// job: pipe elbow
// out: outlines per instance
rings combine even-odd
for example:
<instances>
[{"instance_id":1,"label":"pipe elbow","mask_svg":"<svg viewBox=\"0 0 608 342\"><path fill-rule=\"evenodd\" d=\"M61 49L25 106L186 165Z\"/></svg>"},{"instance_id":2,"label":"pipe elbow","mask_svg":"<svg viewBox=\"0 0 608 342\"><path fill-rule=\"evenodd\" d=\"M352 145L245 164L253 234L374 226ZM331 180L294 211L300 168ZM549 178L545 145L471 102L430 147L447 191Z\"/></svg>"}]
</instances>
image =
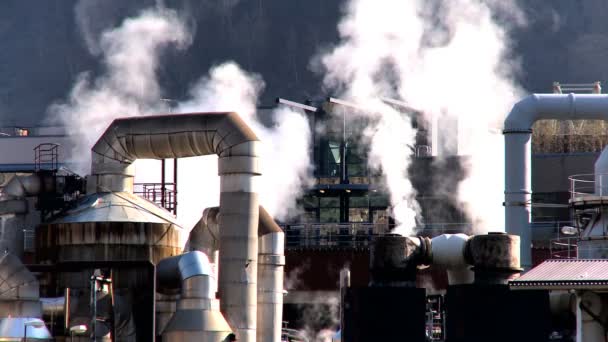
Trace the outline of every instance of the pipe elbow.
<instances>
[{"instance_id":1,"label":"pipe elbow","mask_svg":"<svg viewBox=\"0 0 608 342\"><path fill-rule=\"evenodd\" d=\"M504 133L523 132L531 131L532 126L537 119L538 109L540 98L539 94L531 94L515 104L510 112L505 119L504 124Z\"/></svg>"},{"instance_id":2,"label":"pipe elbow","mask_svg":"<svg viewBox=\"0 0 608 342\"><path fill-rule=\"evenodd\" d=\"M259 154L259 140L253 131L236 113L197 113L123 118L114 120L92 148L93 160L91 174L97 174L100 168L121 166L124 168L138 159L155 159L178 158L216 154L222 159L226 159L220 166L220 171L225 167L224 173L256 173L258 169L257 164L257 158Z\"/></svg>"},{"instance_id":3,"label":"pipe elbow","mask_svg":"<svg viewBox=\"0 0 608 342\"><path fill-rule=\"evenodd\" d=\"M179 289L183 289L184 283L189 279L198 276L204 276L216 279L208 258L205 254L199 251L193 251L176 256L163 259L158 263L156 267L158 291L162 293L174 294Z\"/></svg>"},{"instance_id":4,"label":"pipe elbow","mask_svg":"<svg viewBox=\"0 0 608 342\"><path fill-rule=\"evenodd\" d=\"M439 265L444 267L447 269L456 269L470 266L469 265L466 260L465 252L467 244L470 238L470 237L464 234L443 234L431 239L431 257L433 265Z\"/></svg>"}]
</instances>

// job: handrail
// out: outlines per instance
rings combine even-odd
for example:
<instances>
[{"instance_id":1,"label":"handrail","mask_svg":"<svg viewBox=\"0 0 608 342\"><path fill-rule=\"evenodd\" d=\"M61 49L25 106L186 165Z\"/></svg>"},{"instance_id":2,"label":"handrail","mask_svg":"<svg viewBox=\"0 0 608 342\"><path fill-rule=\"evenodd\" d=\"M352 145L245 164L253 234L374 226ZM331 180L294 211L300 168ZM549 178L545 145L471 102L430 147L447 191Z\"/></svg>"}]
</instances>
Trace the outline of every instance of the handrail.
<instances>
[{"instance_id":1,"label":"handrail","mask_svg":"<svg viewBox=\"0 0 608 342\"><path fill-rule=\"evenodd\" d=\"M604 173L600 174L592 173L587 174L578 174L569 176L568 179L570 186L570 200L573 200L590 195L594 195L601 196L608 195L608 174Z\"/></svg>"}]
</instances>

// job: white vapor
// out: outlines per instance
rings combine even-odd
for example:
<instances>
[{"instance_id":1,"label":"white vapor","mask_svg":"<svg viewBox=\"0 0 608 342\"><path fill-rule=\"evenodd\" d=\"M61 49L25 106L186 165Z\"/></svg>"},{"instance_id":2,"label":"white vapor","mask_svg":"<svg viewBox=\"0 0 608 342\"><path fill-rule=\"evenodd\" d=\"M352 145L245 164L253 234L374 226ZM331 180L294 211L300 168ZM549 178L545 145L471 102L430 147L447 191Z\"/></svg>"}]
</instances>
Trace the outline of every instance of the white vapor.
<instances>
[{"instance_id":1,"label":"white vapor","mask_svg":"<svg viewBox=\"0 0 608 342\"><path fill-rule=\"evenodd\" d=\"M52 104L49 110L52 119L66 125L73 136L76 149L69 154L80 164L76 171L82 174L88 173L90 164L90 149L112 120L120 117L166 113L170 109L160 100L163 96L162 88L157 79L157 71L160 65L160 56L169 47L186 48L190 43L192 38L182 19L174 11L159 6L142 12L139 16L127 19L118 27L104 31L99 42L89 41L92 36L87 36L89 46L99 46L99 52L105 69L103 74L95 78L86 73L80 75L66 102ZM279 219L286 218L290 210L296 207L296 198L310 181L310 164L308 154L310 142L310 133L306 117L301 113L280 108L273 112L273 127L265 127L257 120L256 109L259 93L265 85L259 76L247 73L231 62L212 68L207 76L202 77L190 90L190 98L176 106L173 111L177 113L210 111L214 112L231 111L239 113L257 134L263 144L263 157L268 158L262 169L260 201L267 209L269 213ZM199 220L204 208L219 205L219 181L216 155L181 159L178 168L178 217L183 226L189 230ZM136 164L136 182L158 182L160 178L160 161L138 160ZM168 179L174 170L168 165Z\"/></svg>"},{"instance_id":2,"label":"white vapor","mask_svg":"<svg viewBox=\"0 0 608 342\"><path fill-rule=\"evenodd\" d=\"M78 165L75 171L82 174L88 173L90 165L90 149L112 120L119 117L135 116L149 113L158 107L161 91L156 76L161 51L171 45L182 49L190 42L191 36L174 11L160 8L145 10L136 18L127 19L118 27L105 31L101 36L100 45L104 71L102 75L95 78L89 73L80 74L66 101L53 104L49 109L51 120L61 123L67 127L75 142L75 149L69 153Z\"/></svg>"},{"instance_id":3,"label":"white vapor","mask_svg":"<svg viewBox=\"0 0 608 342\"><path fill-rule=\"evenodd\" d=\"M309 154L311 134L307 119L304 114L285 107L279 107L271 113L273 123L271 127L266 127L259 121L256 111L257 96L264 86L261 76L246 72L233 62L226 62L211 69L208 76L201 78L191 90L191 99L178 105L177 112L224 111L236 111L253 130L262 142L262 175L259 180L260 202L273 217L284 220L296 207L296 200L306 186L312 184ZM219 199L219 187L213 189Z\"/></svg>"},{"instance_id":4,"label":"white vapor","mask_svg":"<svg viewBox=\"0 0 608 342\"><path fill-rule=\"evenodd\" d=\"M504 117L520 92L512 78L517 69L517 63L508 60L509 40L505 29L497 24L494 18L501 16L518 24L523 21L520 10L510 1L503 2L471 0L429 1L386 1L381 3L371 0L351 0L345 8L345 15L339 24L340 44L321 58L324 67L326 85L361 103L366 103L373 97L395 97L405 101L412 107L423 112L428 119L435 115L440 117L439 135L458 142L454 149L459 154L468 156L467 178L459 185L458 197L478 230L501 230L505 219L502 205L504 162L503 139L499 132ZM408 164L411 150L397 146L413 144L414 132L405 124L400 128L390 123L385 135L379 132L374 140L385 140L384 148L380 151L383 169L390 163ZM391 197L397 192L413 198L415 194L404 173L399 177L389 177L384 169ZM440 126L446 117L458 118L458 130ZM401 145L385 142L398 136L401 141ZM407 212L417 211L415 203ZM396 211L396 220L403 222Z\"/></svg>"}]
</instances>

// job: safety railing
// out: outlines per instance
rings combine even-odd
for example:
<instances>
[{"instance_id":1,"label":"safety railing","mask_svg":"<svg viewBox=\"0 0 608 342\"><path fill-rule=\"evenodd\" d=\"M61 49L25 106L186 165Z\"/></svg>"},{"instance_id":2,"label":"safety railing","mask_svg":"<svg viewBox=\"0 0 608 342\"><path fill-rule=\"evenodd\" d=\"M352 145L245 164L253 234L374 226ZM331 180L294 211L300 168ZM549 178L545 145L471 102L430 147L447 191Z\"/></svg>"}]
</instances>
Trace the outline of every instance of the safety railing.
<instances>
[{"instance_id":1,"label":"safety railing","mask_svg":"<svg viewBox=\"0 0 608 342\"><path fill-rule=\"evenodd\" d=\"M177 194L174 183L153 183L134 183L134 194L138 195L150 201L167 210L176 214Z\"/></svg>"},{"instance_id":2,"label":"safety railing","mask_svg":"<svg viewBox=\"0 0 608 342\"><path fill-rule=\"evenodd\" d=\"M568 177L570 188L570 199L573 200L590 195L604 196L608 196L608 174L576 174Z\"/></svg>"},{"instance_id":3,"label":"safety railing","mask_svg":"<svg viewBox=\"0 0 608 342\"><path fill-rule=\"evenodd\" d=\"M577 258L578 253L577 246L578 236L566 235L562 233L562 228L575 226L572 221L542 221L540 222L533 222L531 225L532 239L535 243L535 245L541 245L549 249L550 258L569 259Z\"/></svg>"},{"instance_id":4,"label":"safety railing","mask_svg":"<svg viewBox=\"0 0 608 342\"><path fill-rule=\"evenodd\" d=\"M379 235L390 234L395 227L386 223L301 223L281 226L285 232L287 248L326 247L368 247L373 235ZM533 222L531 226L533 241L545 241L556 251L564 249L557 245L553 245L553 241L563 243L562 239L575 238L561 234L561 227L566 226L572 226L572 221L545 221L541 222ZM414 230L413 234L433 237L443 234L454 234L459 233L472 234L476 233L470 223L432 223L421 225ZM565 251L565 255L574 255L573 251Z\"/></svg>"},{"instance_id":5,"label":"safety railing","mask_svg":"<svg viewBox=\"0 0 608 342\"><path fill-rule=\"evenodd\" d=\"M44 143L40 144L34 148L34 162L36 171L40 171L44 169L52 171L57 171L58 167L58 153L59 145L54 143Z\"/></svg>"},{"instance_id":6,"label":"safety railing","mask_svg":"<svg viewBox=\"0 0 608 342\"><path fill-rule=\"evenodd\" d=\"M390 234L394 227L386 223L308 223L304 224L300 224L282 225L285 232L286 248L329 247L348 247L352 248L363 247L368 247L371 241L372 236L379 235ZM413 233L431 237L443 234L465 233L470 232L471 224L467 223L437 223L422 225L416 228Z\"/></svg>"},{"instance_id":7,"label":"safety railing","mask_svg":"<svg viewBox=\"0 0 608 342\"><path fill-rule=\"evenodd\" d=\"M562 259L576 259L578 256L578 247L577 245L578 237L560 237L551 240L550 248L550 252L551 258Z\"/></svg>"}]
</instances>

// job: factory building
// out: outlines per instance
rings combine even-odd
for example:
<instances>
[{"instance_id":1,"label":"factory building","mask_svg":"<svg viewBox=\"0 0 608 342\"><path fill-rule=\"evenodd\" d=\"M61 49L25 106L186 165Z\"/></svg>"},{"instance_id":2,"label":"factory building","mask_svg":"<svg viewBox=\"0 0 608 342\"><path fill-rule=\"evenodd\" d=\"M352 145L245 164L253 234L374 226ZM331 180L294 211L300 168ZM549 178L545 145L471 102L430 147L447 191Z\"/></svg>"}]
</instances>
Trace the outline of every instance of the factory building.
<instances>
[{"instance_id":1,"label":"factory building","mask_svg":"<svg viewBox=\"0 0 608 342\"><path fill-rule=\"evenodd\" d=\"M306 112L313 133L311 154L315 181L299 200L300 214L284 222L275 222L258 203L251 181L261 173L257 166L257 137L238 116L232 113L153 116L115 120L93 148L91 175L82 178L71 171L73 141L61 127L6 127L0 136L0 217L1 231L0 284L9 290L0 294L0 304L9 315L0 317L0 333L9 340L48 340L50 336L106 340L220 340L235 332L242 341L277 341L299 329L342 328L346 341L369 341L372 335L393 338L394 333L376 334L393 317L406 317L414 341L432 338L454 341L483 341L498 327L495 320L485 317L486 329L474 330L486 301L498 297L496 304L505 307L504 318L511 324L527 323L532 337L545 336L552 329L548 311L550 282L541 271L516 279L521 272L552 258L604 258L602 224L604 187L601 179L591 178L591 190L583 174L603 174L605 165L599 151L532 154L528 167L534 191L528 226L521 228L523 220L507 226L507 233L519 228L518 235L494 234L471 236L472 225L453 197L436 192L435 176L451 172L450 182L441 184L454 192L464 176L464 158L444 149L435 127L401 102L390 102L408 115L417 131L409 174L422 210L416 237L390 236L394 224L387 192L378 172L369 168L362 136L367 119L348 117L356 105L330 97L320 102L299 103L279 98L276 105L290 106ZM138 159L173 160L173 169L179 166L178 158L217 153L222 181L220 207L207 209L188 237L173 215L180 208L174 199L179 179L167 183L163 174L171 162L162 162L159 184L134 184L133 162ZM582 114L598 119L591 102L605 100L603 96L579 98ZM561 101L572 106L574 95L533 95L546 102ZM507 219L524 216L516 201L505 200L506 209L515 211ZM532 302L535 309L516 318L517 305ZM583 310L576 319L589 321L594 316ZM507 134L531 134L529 130L514 130L509 125ZM395 309L390 299L396 296L405 304ZM262 122L271 109L259 108ZM597 323L589 322L591 334L597 334ZM585 237L578 246L572 232ZM384 313L376 317L359 315L378 311ZM309 312L319 316L310 326ZM341 308L338 321L333 310Z\"/></svg>"}]
</instances>

